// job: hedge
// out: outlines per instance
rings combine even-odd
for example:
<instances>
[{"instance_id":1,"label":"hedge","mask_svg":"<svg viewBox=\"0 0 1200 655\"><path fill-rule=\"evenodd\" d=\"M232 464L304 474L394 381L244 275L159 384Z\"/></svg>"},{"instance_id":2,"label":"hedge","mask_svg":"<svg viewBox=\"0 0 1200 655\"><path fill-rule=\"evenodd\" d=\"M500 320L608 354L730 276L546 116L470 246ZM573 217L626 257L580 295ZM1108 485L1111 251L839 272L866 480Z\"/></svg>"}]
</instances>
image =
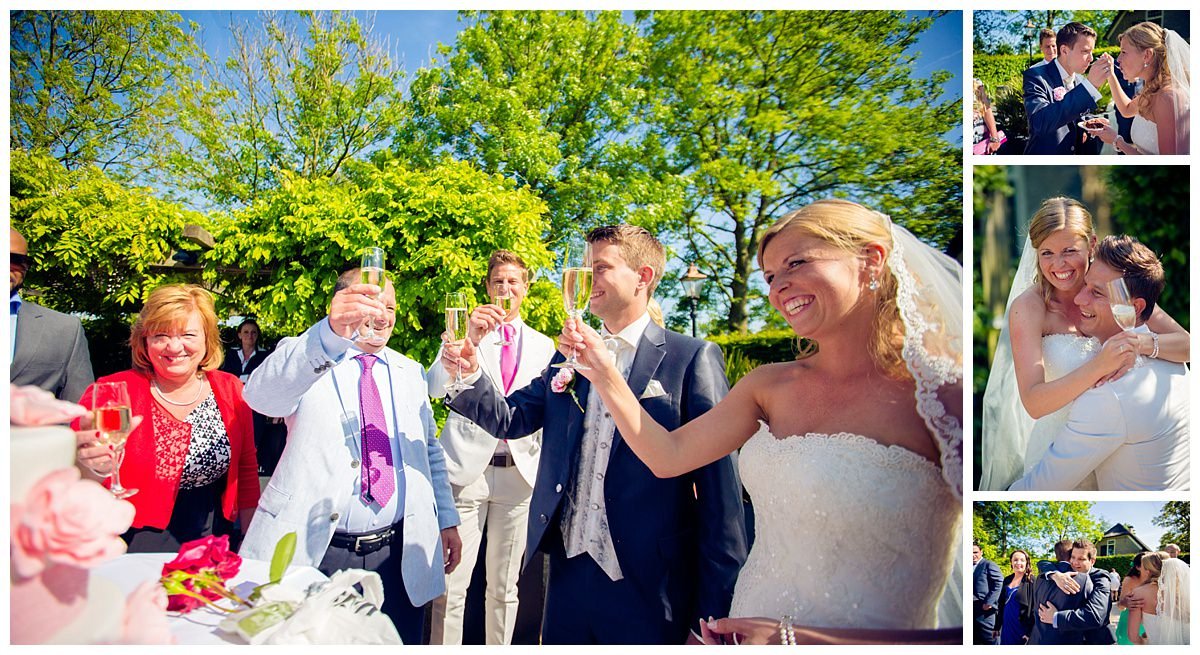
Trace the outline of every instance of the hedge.
<instances>
[{"instance_id":1,"label":"hedge","mask_svg":"<svg viewBox=\"0 0 1200 655\"><path fill-rule=\"evenodd\" d=\"M749 371L762 364L789 361L795 358L796 351L796 336L791 330L779 329L747 334L735 333L709 336L708 340L721 347L725 360L727 377L730 385L734 384Z\"/></svg>"}]
</instances>

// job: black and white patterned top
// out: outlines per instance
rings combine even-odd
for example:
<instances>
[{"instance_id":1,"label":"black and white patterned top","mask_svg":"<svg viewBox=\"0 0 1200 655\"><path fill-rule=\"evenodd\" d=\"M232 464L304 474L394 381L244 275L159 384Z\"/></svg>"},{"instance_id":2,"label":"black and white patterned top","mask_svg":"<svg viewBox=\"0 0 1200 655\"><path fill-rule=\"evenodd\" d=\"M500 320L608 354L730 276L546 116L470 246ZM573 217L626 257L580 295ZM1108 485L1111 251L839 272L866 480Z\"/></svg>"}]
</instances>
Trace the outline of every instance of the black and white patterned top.
<instances>
[{"instance_id":1,"label":"black and white patterned top","mask_svg":"<svg viewBox=\"0 0 1200 655\"><path fill-rule=\"evenodd\" d=\"M185 464L180 480L180 489L194 489L218 481L228 473L231 461L231 447L221 415L211 390L207 398L191 411L184 422L191 426L191 439Z\"/></svg>"}]
</instances>

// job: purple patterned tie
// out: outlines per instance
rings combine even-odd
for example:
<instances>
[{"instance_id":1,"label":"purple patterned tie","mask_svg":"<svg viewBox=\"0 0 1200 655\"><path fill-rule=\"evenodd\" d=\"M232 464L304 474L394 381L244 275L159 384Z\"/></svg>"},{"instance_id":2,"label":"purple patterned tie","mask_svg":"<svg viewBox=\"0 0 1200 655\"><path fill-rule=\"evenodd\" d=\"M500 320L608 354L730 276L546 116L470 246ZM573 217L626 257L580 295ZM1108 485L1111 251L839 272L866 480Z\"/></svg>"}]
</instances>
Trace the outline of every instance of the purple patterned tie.
<instances>
[{"instance_id":1,"label":"purple patterned tie","mask_svg":"<svg viewBox=\"0 0 1200 655\"><path fill-rule=\"evenodd\" d=\"M377 359L375 355L365 353L355 357L363 368L359 381L362 459L361 496L364 502L375 502L381 507L385 506L395 491L395 475L383 408L378 389L371 371L372 366Z\"/></svg>"}]
</instances>

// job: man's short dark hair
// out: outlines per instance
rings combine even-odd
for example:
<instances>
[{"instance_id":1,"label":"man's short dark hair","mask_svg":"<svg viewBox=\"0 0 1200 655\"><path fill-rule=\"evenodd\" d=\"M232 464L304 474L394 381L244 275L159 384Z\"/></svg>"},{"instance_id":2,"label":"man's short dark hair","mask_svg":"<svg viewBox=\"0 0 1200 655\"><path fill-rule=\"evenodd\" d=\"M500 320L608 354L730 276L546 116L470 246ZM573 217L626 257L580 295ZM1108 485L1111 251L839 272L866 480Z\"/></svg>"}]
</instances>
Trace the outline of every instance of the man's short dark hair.
<instances>
[{"instance_id":1,"label":"man's short dark hair","mask_svg":"<svg viewBox=\"0 0 1200 655\"><path fill-rule=\"evenodd\" d=\"M508 250L501 249L493 252L488 261L487 277L484 284L490 282L490 277L495 268L504 265L512 265L516 266L522 270L524 282L528 282L528 277L529 270L524 260L519 256Z\"/></svg>"},{"instance_id":2,"label":"man's short dark hair","mask_svg":"<svg viewBox=\"0 0 1200 655\"><path fill-rule=\"evenodd\" d=\"M1056 559L1056 561L1069 561L1074 541L1071 539L1062 539L1055 543L1053 548Z\"/></svg>"},{"instance_id":3,"label":"man's short dark hair","mask_svg":"<svg viewBox=\"0 0 1200 655\"><path fill-rule=\"evenodd\" d=\"M1139 316L1143 321L1148 320L1165 286L1165 277L1163 267L1157 256L1146 246L1128 235L1111 235L1103 239L1097 248L1096 258L1115 270L1120 272L1132 297L1143 299L1146 304Z\"/></svg>"},{"instance_id":4,"label":"man's short dark hair","mask_svg":"<svg viewBox=\"0 0 1200 655\"><path fill-rule=\"evenodd\" d=\"M1097 553L1095 545L1087 539L1082 538L1074 541L1071 546L1072 550L1079 549L1084 550L1088 560L1091 561L1095 561Z\"/></svg>"},{"instance_id":5,"label":"man's short dark hair","mask_svg":"<svg viewBox=\"0 0 1200 655\"><path fill-rule=\"evenodd\" d=\"M1063 47L1067 47L1074 48L1078 40L1083 37L1097 38L1097 34L1095 30L1079 22L1071 22L1060 28L1056 35L1056 45L1060 53Z\"/></svg>"},{"instance_id":6,"label":"man's short dark hair","mask_svg":"<svg viewBox=\"0 0 1200 655\"><path fill-rule=\"evenodd\" d=\"M1047 38L1057 39L1055 31L1049 28L1042 28L1039 35L1039 47Z\"/></svg>"}]
</instances>

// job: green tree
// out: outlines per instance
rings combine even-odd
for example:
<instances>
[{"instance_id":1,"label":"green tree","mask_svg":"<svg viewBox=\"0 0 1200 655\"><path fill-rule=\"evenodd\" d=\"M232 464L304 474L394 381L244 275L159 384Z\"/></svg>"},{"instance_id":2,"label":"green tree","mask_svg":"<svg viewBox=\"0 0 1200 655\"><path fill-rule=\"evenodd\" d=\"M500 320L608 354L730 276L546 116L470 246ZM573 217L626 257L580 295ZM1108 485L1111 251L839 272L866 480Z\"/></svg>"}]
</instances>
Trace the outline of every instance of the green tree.
<instances>
[{"instance_id":1,"label":"green tree","mask_svg":"<svg viewBox=\"0 0 1200 655\"><path fill-rule=\"evenodd\" d=\"M167 260L181 241L185 224L207 225L204 216L155 197L150 189L128 187L107 177L98 167L90 166L70 170L46 152L31 153L20 149L11 152L11 222L27 238L33 262L26 285L38 295L38 302L60 311L112 317L140 309L141 301L156 285L181 278L158 270L153 267Z\"/></svg>"},{"instance_id":2,"label":"green tree","mask_svg":"<svg viewBox=\"0 0 1200 655\"><path fill-rule=\"evenodd\" d=\"M1181 548L1182 552L1190 552L1190 501L1166 501L1157 516L1152 519L1152 524L1166 529L1158 545L1160 549L1170 543L1175 543Z\"/></svg>"},{"instance_id":3,"label":"green tree","mask_svg":"<svg viewBox=\"0 0 1200 655\"><path fill-rule=\"evenodd\" d=\"M338 273L356 265L363 248L376 245L386 250L388 275L396 287L397 319L392 345L420 362L429 363L437 351L444 321L443 302L447 291L470 290L482 301L488 255L500 247L520 254L533 270L551 265L551 255L540 238L545 230L545 206L535 195L504 178L480 171L468 162L450 162L425 170L394 164L381 168L363 165L349 172L347 181L282 175L280 188L262 194L251 206L236 211L216 229L217 246L206 257L205 277L221 294L222 306L233 312L257 315L278 334L298 334L326 314ZM547 331L560 325L564 317L553 283L543 280L533 283L523 317L533 327ZM220 266L241 268L243 275L231 275L215 269Z\"/></svg>"},{"instance_id":4,"label":"green tree","mask_svg":"<svg viewBox=\"0 0 1200 655\"><path fill-rule=\"evenodd\" d=\"M131 179L151 169L175 146L173 138L179 83L189 76L188 57L198 56L191 26L184 26L177 14L158 11L47 11L15 11L10 13L10 149L44 150L72 170L94 165L117 179Z\"/></svg>"},{"instance_id":5,"label":"green tree","mask_svg":"<svg viewBox=\"0 0 1200 655\"><path fill-rule=\"evenodd\" d=\"M1018 548L1024 549L1036 558L1051 554L1054 543L1065 538L1086 538L1095 541L1103 534L1104 527L1101 519L1092 514L1093 503L1089 501L978 501L974 503L973 537L994 546L996 561L1006 561L1011 550Z\"/></svg>"},{"instance_id":6,"label":"green tree","mask_svg":"<svg viewBox=\"0 0 1200 655\"><path fill-rule=\"evenodd\" d=\"M441 46L442 64L419 70L410 89L414 118L396 141L393 156L430 165L447 154L528 186L549 207L547 237L551 242L596 225L626 221L650 227L679 214L678 193L671 177L646 164L654 160L655 143L630 138L640 129L639 109L644 92L637 84L644 71L644 44L635 26L623 21L619 12L545 11L461 12L461 19L468 23L453 46Z\"/></svg>"},{"instance_id":7,"label":"green tree","mask_svg":"<svg viewBox=\"0 0 1200 655\"><path fill-rule=\"evenodd\" d=\"M307 179L328 178L342 174L347 164L389 141L408 112L402 89L403 71L391 60L383 43L373 36L371 26L346 13L302 11L287 14L265 13L259 26L252 28L246 23L232 24L232 54L223 62L197 61L197 74L184 85L187 92L181 127L193 138L189 148L173 158L173 171L185 181L186 186L221 207L247 206L267 190L281 186L283 173Z\"/></svg>"},{"instance_id":8,"label":"green tree","mask_svg":"<svg viewBox=\"0 0 1200 655\"><path fill-rule=\"evenodd\" d=\"M935 91L951 74L940 70L925 80L914 75L912 46L934 18L908 19L903 12L786 11L638 12L637 19L648 40L648 70L641 83L650 103L644 140L663 156L660 166L684 184L683 218L687 221L686 236L703 269L714 272L728 308L725 329L742 332L747 330L753 288L750 278L761 233L786 210L828 196L849 197L889 214L917 234L945 247L961 236L961 149L941 138L961 121L960 98L939 99Z\"/></svg>"}]
</instances>

